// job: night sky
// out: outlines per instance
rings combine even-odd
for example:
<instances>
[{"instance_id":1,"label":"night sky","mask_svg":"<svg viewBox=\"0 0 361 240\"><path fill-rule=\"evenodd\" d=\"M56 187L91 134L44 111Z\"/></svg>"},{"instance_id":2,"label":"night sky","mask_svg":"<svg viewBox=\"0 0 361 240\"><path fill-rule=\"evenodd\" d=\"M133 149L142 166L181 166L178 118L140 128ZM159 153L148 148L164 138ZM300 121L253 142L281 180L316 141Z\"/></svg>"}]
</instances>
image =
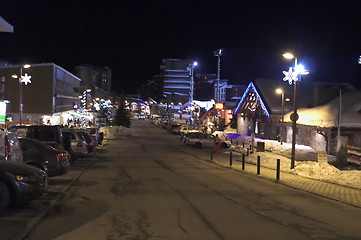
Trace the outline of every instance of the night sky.
<instances>
[{"instance_id":1,"label":"night sky","mask_svg":"<svg viewBox=\"0 0 361 240\"><path fill-rule=\"evenodd\" d=\"M185 58L199 61L198 73L217 73L217 58L213 56L213 51L218 48L224 48L224 54L221 59L221 78L228 79L231 84L247 84L255 78L269 78L283 80L283 70L287 70L293 63L282 58L282 53L292 51L311 73L302 81L327 82L349 82L361 88L361 66L357 61L361 54L361 0L318 0L306 1L288 0L284 1L270 0L231 1L223 0L218 1L212 0L193 1L167 0L160 1L146 0L142 1L134 0L87 0L83 1L73 0L0 0L0 15L14 27L14 33L0 33L0 59L14 63L31 63L54 62L72 73L75 65L86 64L102 67L111 67L113 71L113 90L126 93L135 93L136 89L159 72L159 66L163 58Z\"/></svg>"}]
</instances>

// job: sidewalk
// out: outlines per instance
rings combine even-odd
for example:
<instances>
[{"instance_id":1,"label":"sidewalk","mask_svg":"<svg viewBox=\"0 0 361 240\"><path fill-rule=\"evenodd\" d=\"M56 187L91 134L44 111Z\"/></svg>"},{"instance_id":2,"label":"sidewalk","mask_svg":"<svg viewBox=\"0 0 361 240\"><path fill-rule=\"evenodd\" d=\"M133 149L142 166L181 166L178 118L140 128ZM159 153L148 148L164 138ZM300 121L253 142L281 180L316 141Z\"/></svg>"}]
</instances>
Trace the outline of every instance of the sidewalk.
<instances>
[{"instance_id":1,"label":"sidewalk","mask_svg":"<svg viewBox=\"0 0 361 240\"><path fill-rule=\"evenodd\" d=\"M260 172L258 176L272 181L298 189L322 196L342 202L358 207L361 207L361 190L333 183L323 181L302 176L282 170L280 172L280 180L276 182L276 162L274 168L263 167L261 161ZM263 154L256 152L245 157L245 169L242 171L242 153L243 149L232 149L232 165L230 165L230 154L231 150L227 149L227 150L222 149L223 153L219 153L213 154L213 160L211 160L212 157L210 149L198 150L196 151L192 151L192 155L199 158L220 166L231 168L236 171L257 175L257 165L250 162L250 158L257 158L257 156ZM275 154L275 163L277 158L281 159L281 161L286 158Z\"/></svg>"}]
</instances>

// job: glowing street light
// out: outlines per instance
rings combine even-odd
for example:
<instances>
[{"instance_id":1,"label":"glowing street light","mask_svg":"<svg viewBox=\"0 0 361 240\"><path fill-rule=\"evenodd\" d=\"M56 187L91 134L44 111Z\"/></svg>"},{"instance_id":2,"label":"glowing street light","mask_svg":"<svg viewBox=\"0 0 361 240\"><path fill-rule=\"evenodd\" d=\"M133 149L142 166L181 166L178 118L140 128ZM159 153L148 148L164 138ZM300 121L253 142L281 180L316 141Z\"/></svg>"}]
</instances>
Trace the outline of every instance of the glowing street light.
<instances>
[{"instance_id":1,"label":"glowing street light","mask_svg":"<svg viewBox=\"0 0 361 240\"><path fill-rule=\"evenodd\" d=\"M276 88L276 93L279 94L281 94L282 113L281 118L282 123L281 126L281 131L280 136L281 134L280 138L281 146L283 143L283 138L284 132L283 134L284 128L284 100L285 102L284 95L284 91L282 89L278 88L277 90Z\"/></svg>"},{"instance_id":2,"label":"glowing street light","mask_svg":"<svg viewBox=\"0 0 361 240\"><path fill-rule=\"evenodd\" d=\"M283 72L285 76L283 79L284 81L288 81L291 85L293 81L294 87L293 112L290 117L292 121L292 141L291 162L291 168L292 170L295 166L295 155L296 133L296 127L297 127L296 123L299 117L297 113L297 83L299 80L301 75L304 75L309 73L309 72L305 70L303 66L297 64L297 58L291 53L286 53L282 56L287 59L295 59L294 67L294 71L292 71L292 68L289 68L289 71L283 71Z\"/></svg>"},{"instance_id":3,"label":"glowing street light","mask_svg":"<svg viewBox=\"0 0 361 240\"><path fill-rule=\"evenodd\" d=\"M25 73L25 76L21 76L23 75L23 68L28 69L26 68L30 68L31 65L27 64L23 64L25 65L20 65L20 76L18 76L15 74L12 75L13 78L18 78L19 82L19 125L22 125L22 114L23 110L22 95L22 83L24 82L26 86L29 83L31 83L31 76L27 75L27 73Z\"/></svg>"}]
</instances>

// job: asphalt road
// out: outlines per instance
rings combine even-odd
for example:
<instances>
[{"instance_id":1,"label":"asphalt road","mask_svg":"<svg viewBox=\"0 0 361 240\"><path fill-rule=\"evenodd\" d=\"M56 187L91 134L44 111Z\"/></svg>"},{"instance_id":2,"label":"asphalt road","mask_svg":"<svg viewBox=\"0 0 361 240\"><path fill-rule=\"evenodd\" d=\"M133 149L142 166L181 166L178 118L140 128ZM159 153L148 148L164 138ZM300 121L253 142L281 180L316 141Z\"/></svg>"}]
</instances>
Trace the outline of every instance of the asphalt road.
<instances>
[{"instance_id":1,"label":"asphalt road","mask_svg":"<svg viewBox=\"0 0 361 240\"><path fill-rule=\"evenodd\" d=\"M59 240L78 239L193 239L313 239L360 239L361 235L359 224L361 217L361 209L285 186L249 174L245 174L212 164L196 157L196 151L205 151L182 145L176 136L171 135L161 128L153 125L147 120L132 121L133 137L107 139L100 158L96 159L67 191L65 196L58 202L27 236L27 240L55 239Z\"/></svg>"}]
</instances>

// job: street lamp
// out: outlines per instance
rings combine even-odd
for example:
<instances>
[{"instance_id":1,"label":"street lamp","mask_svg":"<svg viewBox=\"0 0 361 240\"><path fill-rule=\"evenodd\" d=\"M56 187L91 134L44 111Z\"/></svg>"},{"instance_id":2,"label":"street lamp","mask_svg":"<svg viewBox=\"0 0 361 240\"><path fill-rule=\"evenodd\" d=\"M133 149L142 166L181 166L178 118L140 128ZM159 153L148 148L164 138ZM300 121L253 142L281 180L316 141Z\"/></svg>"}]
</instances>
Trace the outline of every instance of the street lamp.
<instances>
[{"instance_id":1,"label":"street lamp","mask_svg":"<svg viewBox=\"0 0 361 240\"><path fill-rule=\"evenodd\" d=\"M23 72L23 68L28 69L26 68L30 68L30 65L28 64L23 64L25 65L20 65L20 76L15 75L17 74L12 75L13 78L18 78L19 82L19 125L22 125L22 114L23 110L22 97L22 83L23 81L26 85L29 83L31 83L30 78L32 77L25 74L25 76L22 76Z\"/></svg>"},{"instance_id":2,"label":"street lamp","mask_svg":"<svg viewBox=\"0 0 361 240\"><path fill-rule=\"evenodd\" d=\"M293 112L290 117L292 122L292 142L291 161L291 168L292 170L295 166L295 155L296 133L296 127L297 127L296 123L299 117L297 113L297 82L299 81L300 75L304 75L309 73L310 72L306 71L302 65L297 65L297 59L293 54L289 53L286 53L282 56L287 59L295 59L294 66L294 72L290 66L288 73L287 71L283 71L283 72L285 76L283 79L285 81L289 81L289 85L290 83L291 85L293 81L294 87Z\"/></svg>"},{"instance_id":3,"label":"street lamp","mask_svg":"<svg viewBox=\"0 0 361 240\"><path fill-rule=\"evenodd\" d=\"M194 68L199 64L195 61L193 64L189 64L187 68L190 72L190 92L189 96L190 108L190 123L189 121L190 127L192 124L192 117L193 119L192 112L193 95L194 89Z\"/></svg>"},{"instance_id":4,"label":"street lamp","mask_svg":"<svg viewBox=\"0 0 361 240\"><path fill-rule=\"evenodd\" d=\"M221 61L220 63L220 58L223 54L223 49L218 49L214 51L214 56L217 56L218 60L217 75L217 91L215 97L216 101L219 102L220 102L221 98L220 97L220 67Z\"/></svg>"},{"instance_id":5,"label":"street lamp","mask_svg":"<svg viewBox=\"0 0 361 240\"><path fill-rule=\"evenodd\" d=\"M282 120L281 129L281 133L280 140L282 146L283 143L283 138L284 132L283 134L284 128L284 100L285 102L284 97L284 91L282 89L278 88L277 90L276 88L276 93L279 94L281 94L281 103L282 109L281 122Z\"/></svg>"}]
</instances>

